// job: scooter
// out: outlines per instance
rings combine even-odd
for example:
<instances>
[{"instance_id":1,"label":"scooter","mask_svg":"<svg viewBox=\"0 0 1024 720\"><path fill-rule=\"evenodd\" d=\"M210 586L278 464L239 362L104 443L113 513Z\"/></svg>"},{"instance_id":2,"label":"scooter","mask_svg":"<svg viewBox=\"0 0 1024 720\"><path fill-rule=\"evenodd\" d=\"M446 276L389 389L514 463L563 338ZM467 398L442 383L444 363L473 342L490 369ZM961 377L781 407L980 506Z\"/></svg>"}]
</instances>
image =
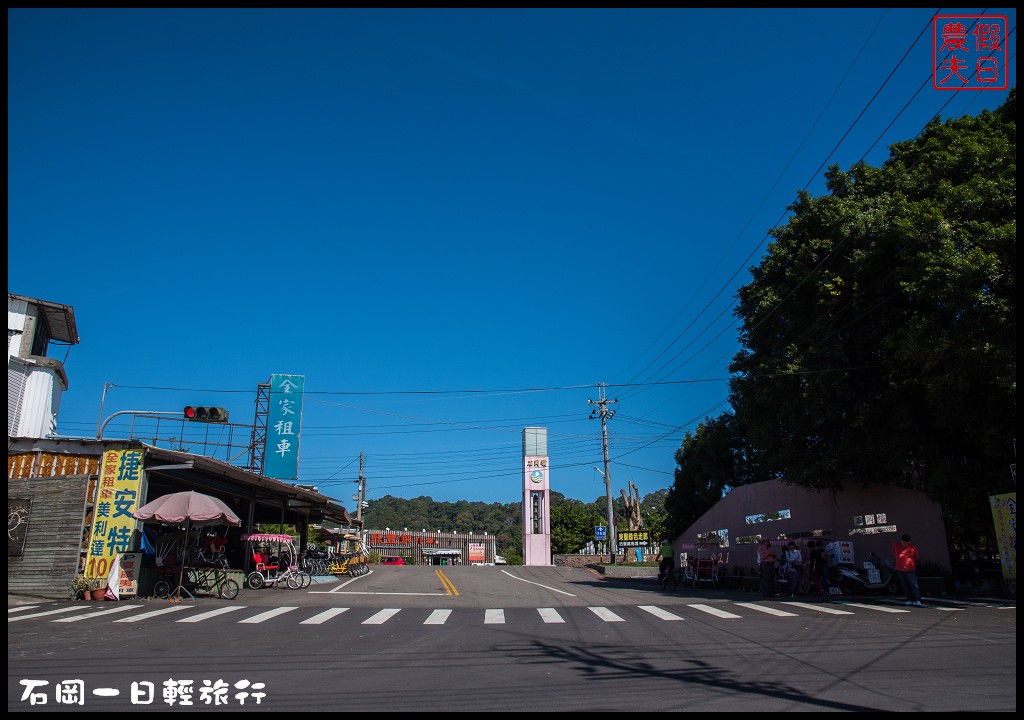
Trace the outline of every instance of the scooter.
<instances>
[{"instance_id":1,"label":"scooter","mask_svg":"<svg viewBox=\"0 0 1024 720\"><path fill-rule=\"evenodd\" d=\"M829 586L840 588L844 594L868 591L883 591L889 594L897 594L900 590L900 582L894 570L873 552L869 559L879 573L878 582L871 582L869 570L849 564L834 564L829 567Z\"/></svg>"}]
</instances>

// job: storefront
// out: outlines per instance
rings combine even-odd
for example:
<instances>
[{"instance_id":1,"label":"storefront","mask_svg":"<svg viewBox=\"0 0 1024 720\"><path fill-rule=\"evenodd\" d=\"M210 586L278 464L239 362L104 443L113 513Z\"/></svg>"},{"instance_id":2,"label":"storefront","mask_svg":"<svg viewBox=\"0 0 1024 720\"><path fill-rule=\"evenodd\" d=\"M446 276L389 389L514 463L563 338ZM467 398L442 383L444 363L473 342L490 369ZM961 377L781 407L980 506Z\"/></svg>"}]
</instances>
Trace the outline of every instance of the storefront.
<instances>
[{"instance_id":1,"label":"storefront","mask_svg":"<svg viewBox=\"0 0 1024 720\"><path fill-rule=\"evenodd\" d=\"M429 531L394 530L387 528L383 530L366 530L363 535L368 552L375 553L382 557L402 557L407 564L468 565L495 564L496 552L496 539L494 535L487 534Z\"/></svg>"},{"instance_id":2,"label":"storefront","mask_svg":"<svg viewBox=\"0 0 1024 720\"><path fill-rule=\"evenodd\" d=\"M8 509L16 509L21 523L16 543L9 543L8 592L63 598L69 597L71 583L103 546L108 551L127 554L144 550L142 537L147 525L130 519L132 511L161 496L191 490L210 495L224 502L241 520L241 526L225 529L226 551L230 566L245 571L252 560L245 553L240 535L254 531L260 524L295 524L304 547L310 524L327 522L350 527L351 521L345 508L326 496L200 455L161 449L137 441L13 438L9 440ZM97 519L110 517L111 523L96 524ZM160 535L171 528L162 527Z\"/></svg>"}]
</instances>

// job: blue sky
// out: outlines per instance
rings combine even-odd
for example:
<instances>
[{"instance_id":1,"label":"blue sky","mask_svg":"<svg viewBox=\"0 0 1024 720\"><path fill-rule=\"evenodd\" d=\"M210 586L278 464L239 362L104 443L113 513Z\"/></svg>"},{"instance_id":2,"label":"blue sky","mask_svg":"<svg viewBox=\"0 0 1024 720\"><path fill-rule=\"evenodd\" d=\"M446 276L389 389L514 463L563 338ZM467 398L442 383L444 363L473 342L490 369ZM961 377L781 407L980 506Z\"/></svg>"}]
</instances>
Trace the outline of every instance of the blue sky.
<instances>
[{"instance_id":1,"label":"blue sky","mask_svg":"<svg viewBox=\"0 0 1024 720\"><path fill-rule=\"evenodd\" d=\"M252 424L258 384L279 373L306 377L299 478L350 506L362 451L370 500L385 495L509 503L521 499L521 428L548 427L553 489L588 503L605 494L599 422L588 418L602 382L617 414L609 421L612 493L633 482L643 495L671 486L675 452L686 431L726 408L728 361L737 350L734 297L800 187L820 195L822 164L883 163L890 143L914 137L930 118L975 114L1003 103L1006 91L942 91L932 88L932 9L694 10L8 10L8 291L73 306L82 343L51 349L71 378L59 413L58 434L91 438L101 417L125 410L174 412L189 403L225 406L239 425ZM106 437L125 437L130 415L109 423ZM1015 86L1015 32L1009 33L1009 85ZM986 9L985 14L1006 14L1015 30L1015 9ZM954 8L942 15L978 15L983 10Z\"/></svg>"}]
</instances>

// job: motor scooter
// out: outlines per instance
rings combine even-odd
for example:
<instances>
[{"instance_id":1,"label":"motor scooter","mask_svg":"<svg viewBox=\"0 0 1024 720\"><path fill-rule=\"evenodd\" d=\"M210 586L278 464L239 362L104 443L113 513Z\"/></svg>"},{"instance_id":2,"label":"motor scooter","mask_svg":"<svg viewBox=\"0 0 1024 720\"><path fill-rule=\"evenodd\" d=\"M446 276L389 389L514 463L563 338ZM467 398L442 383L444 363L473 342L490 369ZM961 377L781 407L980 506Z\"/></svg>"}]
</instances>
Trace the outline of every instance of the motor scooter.
<instances>
[{"instance_id":1,"label":"motor scooter","mask_svg":"<svg viewBox=\"0 0 1024 720\"><path fill-rule=\"evenodd\" d=\"M900 590L900 582L895 572L890 565L886 563L874 553L870 553L870 561L878 571L878 582L871 582L868 569L849 564L832 564L829 568L829 583L831 587L839 587L844 594L881 591L890 594L897 594Z\"/></svg>"}]
</instances>

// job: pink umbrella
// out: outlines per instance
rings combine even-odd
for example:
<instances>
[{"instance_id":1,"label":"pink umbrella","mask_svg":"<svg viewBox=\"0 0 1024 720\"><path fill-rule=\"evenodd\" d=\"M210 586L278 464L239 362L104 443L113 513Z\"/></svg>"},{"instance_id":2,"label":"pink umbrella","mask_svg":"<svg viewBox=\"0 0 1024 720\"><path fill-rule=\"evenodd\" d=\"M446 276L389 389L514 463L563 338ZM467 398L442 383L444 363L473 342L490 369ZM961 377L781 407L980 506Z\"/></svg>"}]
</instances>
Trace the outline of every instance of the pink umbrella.
<instances>
[{"instance_id":1,"label":"pink umbrella","mask_svg":"<svg viewBox=\"0 0 1024 720\"><path fill-rule=\"evenodd\" d=\"M143 506L133 513L133 517L146 521L155 521L171 525L190 525L201 526L224 525L241 526L241 520L220 500L211 496L193 491L188 491L161 496Z\"/></svg>"},{"instance_id":2,"label":"pink umbrella","mask_svg":"<svg viewBox=\"0 0 1024 720\"><path fill-rule=\"evenodd\" d=\"M187 533L190 525L197 526L231 525L240 526L242 521L220 500L211 496L192 491L188 491L161 496L143 506L133 513L134 518L145 521L154 521L170 525L184 525ZM179 581L177 591L177 597L180 602L184 566L179 572Z\"/></svg>"}]
</instances>

